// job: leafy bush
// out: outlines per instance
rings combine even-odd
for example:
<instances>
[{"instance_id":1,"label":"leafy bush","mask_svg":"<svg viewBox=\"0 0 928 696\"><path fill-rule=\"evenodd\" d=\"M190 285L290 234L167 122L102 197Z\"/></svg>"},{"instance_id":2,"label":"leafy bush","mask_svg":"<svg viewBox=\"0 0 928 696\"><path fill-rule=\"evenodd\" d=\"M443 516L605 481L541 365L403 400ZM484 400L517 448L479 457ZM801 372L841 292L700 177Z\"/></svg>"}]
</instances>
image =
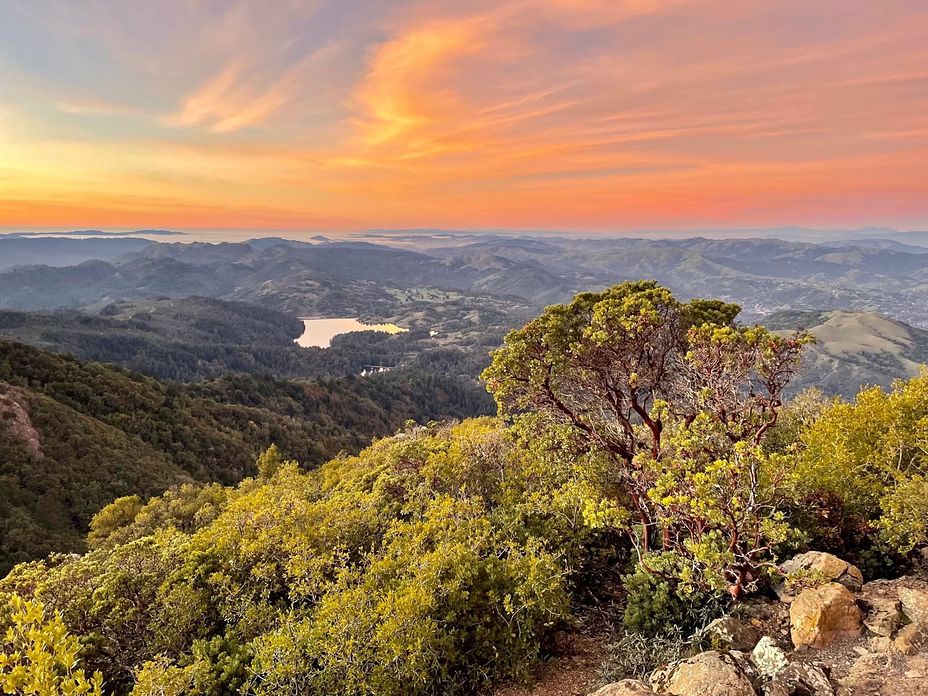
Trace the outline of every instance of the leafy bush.
<instances>
[{"instance_id":1,"label":"leafy bush","mask_svg":"<svg viewBox=\"0 0 928 696\"><path fill-rule=\"evenodd\" d=\"M75 637L69 634L60 616L56 614L48 616L41 602L28 601L14 595L11 601L10 627L5 634L0 652L0 688L4 694L57 694L101 696L103 678L99 672L88 678L83 669L77 666L81 643Z\"/></svg>"},{"instance_id":2,"label":"leafy bush","mask_svg":"<svg viewBox=\"0 0 928 696\"><path fill-rule=\"evenodd\" d=\"M928 542L928 507L924 506L928 462L928 371L910 380L896 382L890 391L874 388L862 390L853 403L836 400L802 433L797 468L797 500L829 500L839 514L830 515L833 519L853 520L855 524L838 526L835 548L867 549L866 555L876 566L882 556L908 553L916 546Z\"/></svg>"},{"instance_id":3,"label":"leafy bush","mask_svg":"<svg viewBox=\"0 0 928 696\"><path fill-rule=\"evenodd\" d=\"M647 569L642 565L637 567L635 571L623 577L623 585L626 593L625 626L630 632L651 637L671 636L681 631L688 635L702 628L722 613L726 604L725 595L683 589L678 579L682 575L679 559L671 554L652 554L644 559Z\"/></svg>"},{"instance_id":4,"label":"leafy bush","mask_svg":"<svg viewBox=\"0 0 928 696\"><path fill-rule=\"evenodd\" d=\"M570 581L583 571L588 541L600 534L584 520L598 483L595 461L577 465L556 435L521 449L527 431L511 431L488 417L451 426L415 427L376 443L356 457L341 457L310 473L270 452L260 463L261 476L229 489L216 485L178 487L144 504L133 498L119 499L94 519L93 549L84 556L61 556L17 567L0 585L0 597L15 592L39 599L55 610L84 645L83 666L103 672L113 693L156 694L285 693L300 694L417 694L470 692L489 680L523 674L549 636L569 615Z\"/></svg>"}]
</instances>

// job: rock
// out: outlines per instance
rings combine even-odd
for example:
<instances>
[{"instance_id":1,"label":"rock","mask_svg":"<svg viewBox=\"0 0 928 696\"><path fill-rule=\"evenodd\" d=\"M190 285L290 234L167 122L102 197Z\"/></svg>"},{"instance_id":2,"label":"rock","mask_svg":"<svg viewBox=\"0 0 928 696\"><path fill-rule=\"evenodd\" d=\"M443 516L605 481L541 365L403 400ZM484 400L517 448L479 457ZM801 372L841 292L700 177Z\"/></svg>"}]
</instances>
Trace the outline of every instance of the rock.
<instances>
[{"instance_id":1,"label":"rock","mask_svg":"<svg viewBox=\"0 0 928 696\"><path fill-rule=\"evenodd\" d=\"M836 692L825 671L820 665L796 662L789 665L778 674L775 679L765 686L764 691L765 696L834 696Z\"/></svg>"},{"instance_id":2,"label":"rock","mask_svg":"<svg viewBox=\"0 0 928 696\"><path fill-rule=\"evenodd\" d=\"M874 597L867 600L869 610L864 619L864 625L877 636L891 637L904 620L900 602L890 598Z\"/></svg>"},{"instance_id":3,"label":"rock","mask_svg":"<svg viewBox=\"0 0 928 696\"><path fill-rule=\"evenodd\" d=\"M845 694L864 694L879 693L886 676L890 658L884 654L869 653L858 658L851 666L846 676L840 681Z\"/></svg>"},{"instance_id":4,"label":"rock","mask_svg":"<svg viewBox=\"0 0 928 696\"><path fill-rule=\"evenodd\" d=\"M737 667L741 670L751 683L754 688L759 689L764 680L752 661L750 654L741 651L733 650L726 653L734 662Z\"/></svg>"},{"instance_id":5,"label":"rock","mask_svg":"<svg viewBox=\"0 0 928 696\"><path fill-rule=\"evenodd\" d=\"M674 696L757 696L750 679L731 656L717 651L707 651L690 658L679 661L657 670L650 676L649 681L652 690Z\"/></svg>"},{"instance_id":6,"label":"rock","mask_svg":"<svg viewBox=\"0 0 928 696\"><path fill-rule=\"evenodd\" d=\"M905 615L910 621L928 624L928 589L903 585L898 588L898 596L902 606L902 610Z\"/></svg>"},{"instance_id":7,"label":"rock","mask_svg":"<svg viewBox=\"0 0 928 696\"><path fill-rule=\"evenodd\" d=\"M857 567L829 553L814 551L811 551L798 555L780 565L780 571L787 575L803 572L819 576L826 582L833 582L841 584L853 591L859 591L863 584L863 575ZM781 601L789 602L795 598L795 592L784 582L775 586L774 590Z\"/></svg>"},{"instance_id":8,"label":"rock","mask_svg":"<svg viewBox=\"0 0 928 696\"><path fill-rule=\"evenodd\" d=\"M882 636L874 636L868 641L867 646L870 651L874 653L886 653L893 649L893 641L891 638Z\"/></svg>"},{"instance_id":9,"label":"rock","mask_svg":"<svg viewBox=\"0 0 928 696\"><path fill-rule=\"evenodd\" d=\"M766 680L772 679L789 665L786 653L772 637L764 636L756 645L751 654L751 660L760 676Z\"/></svg>"},{"instance_id":10,"label":"rock","mask_svg":"<svg viewBox=\"0 0 928 696\"><path fill-rule=\"evenodd\" d=\"M602 687L589 696L655 696L653 691L644 683L638 680L630 679L626 679Z\"/></svg>"},{"instance_id":11,"label":"rock","mask_svg":"<svg viewBox=\"0 0 928 696\"><path fill-rule=\"evenodd\" d=\"M749 651L756 645L760 637L759 633L752 625L746 624L732 616L727 616L712 621L705 629L704 634L713 649L721 649Z\"/></svg>"},{"instance_id":12,"label":"rock","mask_svg":"<svg viewBox=\"0 0 928 696\"><path fill-rule=\"evenodd\" d=\"M893 642L893 649L904 655L913 655L928 646L928 625L921 623L912 623L902 628L896 636Z\"/></svg>"},{"instance_id":13,"label":"rock","mask_svg":"<svg viewBox=\"0 0 928 696\"><path fill-rule=\"evenodd\" d=\"M846 587L837 583L829 583L817 588L807 588L798 595L790 607L790 632L793 644L798 648L804 646L820 648L825 647L837 640L860 637L861 633L861 614L852 594Z\"/></svg>"}]
</instances>

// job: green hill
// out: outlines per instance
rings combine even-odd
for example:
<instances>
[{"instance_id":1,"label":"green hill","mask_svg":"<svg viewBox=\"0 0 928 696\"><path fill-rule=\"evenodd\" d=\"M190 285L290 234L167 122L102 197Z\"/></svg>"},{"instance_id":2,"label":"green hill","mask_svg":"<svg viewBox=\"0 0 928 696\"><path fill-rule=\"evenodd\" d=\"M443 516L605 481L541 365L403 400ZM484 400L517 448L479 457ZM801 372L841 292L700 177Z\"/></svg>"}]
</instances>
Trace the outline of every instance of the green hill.
<instances>
[{"instance_id":1,"label":"green hill","mask_svg":"<svg viewBox=\"0 0 928 696\"><path fill-rule=\"evenodd\" d=\"M312 467L344 450L357 451L374 437L392 433L408 419L423 421L487 412L489 401L475 386L457 378L403 371L362 379L290 382L263 377L233 377L193 386L166 383L111 365L83 362L16 343L0 342L0 573L16 562L58 551L81 550L88 520L96 511L116 497L133 493L149 497L176 483L195 480L234 483L252 471L257 455L274 442L285 453Z\"/></svg>"}]
</instances>

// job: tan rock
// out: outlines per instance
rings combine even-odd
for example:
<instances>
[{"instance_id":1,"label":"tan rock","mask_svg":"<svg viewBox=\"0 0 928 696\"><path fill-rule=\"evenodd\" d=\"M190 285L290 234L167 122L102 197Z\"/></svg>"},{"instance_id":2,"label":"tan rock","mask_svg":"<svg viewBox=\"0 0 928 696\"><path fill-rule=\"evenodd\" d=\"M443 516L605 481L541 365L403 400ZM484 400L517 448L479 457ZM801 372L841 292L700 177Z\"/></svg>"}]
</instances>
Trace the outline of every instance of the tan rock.
<instances>
[{"instance_id":1,"label":"tan rock","mask_svg":"<svg viewBox=\"0 0 928 696\"><path fill-rule=\"evenodd\" d=\"M889 637L893 635L898 627L903 623L904 619L901 609L901 603L890 598L874 597L868 600L869 610L864 619L864 625L877 636Z\"/></svg>"},{"instance_id":2,"label":"tan rock","mask_svg":"<svg viewBox=\"0 0 928 696\"><path fill-rule=\"evenodd\" d=\"M912 623L902 628L896 636L893 642L893 649L904 655L913 655L928 646L928 625L921 623Z\"/></svg>"},{"instance_id":3,"label":"tan rock","mask_svg":"<svg viewBox=\"0 0 928 696\"><path fill-rule=\"evenodd\" d=\"M589 696L654 696L654 692L644 683L638 680L630 679L626 679L602 687Z\"/></svg>"},{"instance_id":4,"label":"tan rock","mask_svg":"<svg viewBox=\"0 0 928 696\"><path fill-rule=\"evenodd\" d=\"M790 664L783 670L764 688L765 696L834 696L835 688L830 681L826 672L821 666L815 664L795 662Z\"/></svg>"},{"instance_id":5,"label":"tan rock","mask_svg":"<svg viewBox=\"0 0 928 696\"><path fill-rule=\"evenodd\" d=\"M880 693L880 689L886 678L886 674L890 664L890 657L884 654L868 653L857 658L853 663L845 676L841 681L843 689L842 693L853 694L873 694Z\"/></svg>"},{"instance_id":6,"label":"tan rock","mask_svg":"<svg viewBox=\"0 0 928 696\"><path fill-rule=\"evenodd\" d=\"M690 658L676 662L652 673L649 682L652 690L674 696L757 696L749 678L730 655L714 651L707 651Z\"/></svg>"},{"instance_id":7,"label":"tan rock","mask_svg":"<svg viewBox=\"0 0 928 696\"><path fill-rule=\"evenodd\" d=\"M883 636L874 636L868 641L867 646L870 652L877 653L886 653L893 649L893 641L891 638Z\"/></svg>"},{"instance_id":8,"label":"tan rock","mask_svg":"<svg viewBox=\"0 0 928 696\"><path fill-rule=\"evenodd\" d=\"M750 651L757 643L760 638L760 634L752 625L747 624L732 616L725 616L711 622L705 629L704 633L712 648L716 649L737 650L743 650Z\"/></svg>"},{"instance_id":9,"label":"tan rock","mask_svg":"<svg viewBox=\"0 0 928 696\"><path fill-rule=\"evenodd\" d=\"M793 643L797 648L803 646L820 648L825 647L838 640L860 637L862 631L861 614L853 596L846 587L837 583L829 583L820 587L804 589L796 598L790 607L790 632Z\"/></svg>"},{"instance_id":10,"label":"tan rock","mask_svg":"<svg viewBox=\"0 0 928 696\"><path fill-rule=\"evenodd\" d=\"M818 551L810 551L798 555L780 565L780 571L786 575L802 573L807 573L817 576L828 582L835 582L843 585L853 591L859 591L863 584L863 575L857 567L832 554ZM773 588L782 602L790 602L795 596L794 592L783 582Z\"/></svg>"},{"instance_id":11,"label":"tan rock","mask_svg":"<svg viewBox=\"0 0 928 696\"><path fill-rule=\"evenodd\" d=\"M902 606L902 610L905 615L910 621L928 624L928 588L903 585L898 588L898 596Z\"/></svg>"}]
</instances>

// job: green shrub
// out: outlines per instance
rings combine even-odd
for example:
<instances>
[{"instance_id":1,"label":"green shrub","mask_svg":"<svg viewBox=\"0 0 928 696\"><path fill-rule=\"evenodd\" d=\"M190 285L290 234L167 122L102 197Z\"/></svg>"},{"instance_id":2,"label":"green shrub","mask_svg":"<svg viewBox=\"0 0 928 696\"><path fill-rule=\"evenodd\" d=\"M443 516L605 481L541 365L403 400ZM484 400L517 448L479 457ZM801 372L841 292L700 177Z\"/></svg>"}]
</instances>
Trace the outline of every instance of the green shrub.
<instances>
[{"instance_id":1,"label":"green shrub","mask_svg":"<svg viewBox=\"0 0 928 696\"><path fill-rule=\"evenodd\" d=\"M651 637L662 636L672 636L680 632L688 635L698 630L723 613L726 602L725 596L695 591L684 593L673 575L661 575L653 568L646 570L639 565L635 571L623 577L623 584L626 594L626 606L624 614L625 625L629 632ZM654 561L658 553L648 559Z\"/></svg>"}]
</instances>

